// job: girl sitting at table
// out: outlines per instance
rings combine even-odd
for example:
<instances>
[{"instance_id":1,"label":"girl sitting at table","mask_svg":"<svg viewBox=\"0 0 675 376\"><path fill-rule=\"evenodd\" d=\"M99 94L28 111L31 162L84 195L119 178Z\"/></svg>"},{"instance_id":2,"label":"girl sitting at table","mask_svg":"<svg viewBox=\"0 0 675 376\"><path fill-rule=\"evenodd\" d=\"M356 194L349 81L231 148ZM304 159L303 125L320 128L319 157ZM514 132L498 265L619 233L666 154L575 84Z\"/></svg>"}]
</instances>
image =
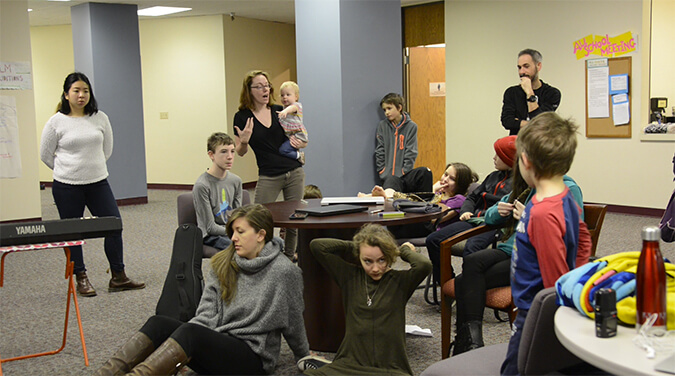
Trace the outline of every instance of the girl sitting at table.
<instances>
[{"instance_id":1,"label":"girl sitting at table","mask_svg":"<svg viewBox=\"0 0 675 376\"><path fill-rule=\"evenodd\" d=\"M336 282L342 291L346 330L345 336L332 363L318 369L304 372L310 375L330 375L334 374L373 375L391 374L411 375L412 371L407 358L405 342L405 306L419 284L431 272L431 263L427 258L417 253L413 245L407 242L399 248L390 232L380 225L370 223L363 226L351 241L332 239L316 239L311 242L310 249L315 258L328 272ZM398 256L412 267L408 270L394 270L390 268Z\"/></svg>"},{"instance_id":2,"label":"girl sitting at table","mask_svg":"<svg viewBox=\"0 0 675 376\"><path fill-rule=\"evenodd\" d=\"M478 175L468 167L465 163L454 162L447 165L444 173L440 180L433 185L434 196L430 201L430 203L439 205L446 214L438 220L432 223L421 223L398 226L391 226L389 229L397 239L408 238L426 237L431 233L452 223L458 220L459 214L459 210L466 199L466 195L470 185L478 180ZM370 195L396 199L403 198L410 199L414 201L421 201L422 199L413 194L408 194L396 192L392 189L384 189L379 186L375 186ZM359 193L360 197L368 196L367 194Z\"/></svg>"}]
</instances>

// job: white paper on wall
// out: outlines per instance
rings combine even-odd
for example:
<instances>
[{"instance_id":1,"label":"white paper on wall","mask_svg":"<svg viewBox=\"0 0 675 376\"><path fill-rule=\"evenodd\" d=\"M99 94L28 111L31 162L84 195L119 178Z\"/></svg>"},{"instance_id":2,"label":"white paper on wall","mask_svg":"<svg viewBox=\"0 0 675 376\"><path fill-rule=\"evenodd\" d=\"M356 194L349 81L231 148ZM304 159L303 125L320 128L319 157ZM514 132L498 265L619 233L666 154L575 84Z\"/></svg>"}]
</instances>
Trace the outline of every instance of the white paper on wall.
<instances>
[{"instance_id":1,"label":"white paper on wall","mask_svg":"<svg viewBox=\"0 0 675 376\"><path fill-rule=\"evenodd\" d=\"M21 176L21 165L19 145L18 123L15 96L0 96L0 178L17 178Z\"/></svg>"}]
</instances>

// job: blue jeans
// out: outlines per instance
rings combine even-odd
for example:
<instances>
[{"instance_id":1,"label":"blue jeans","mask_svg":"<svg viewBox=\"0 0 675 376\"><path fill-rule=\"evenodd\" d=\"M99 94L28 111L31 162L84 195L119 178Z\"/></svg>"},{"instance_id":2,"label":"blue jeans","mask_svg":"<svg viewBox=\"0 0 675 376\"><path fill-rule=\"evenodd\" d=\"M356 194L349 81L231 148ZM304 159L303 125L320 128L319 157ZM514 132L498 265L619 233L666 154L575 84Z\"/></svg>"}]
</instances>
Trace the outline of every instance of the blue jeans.
<instances>
[{"instance_id":1,"label":"blue jeans","mask_svg":"<svg viewBox=\"0 0 675 376\"><path fill-rule=\"evenodd\" d=\"M98 182L84 185L71 185L54 180L52 190L53 197L61 219L76 218L83 217L85 205L93 215L99 217L112 216L121 218L113 193L106 179ZM123 243L121 233L105 237L104 245L105 253L112 271L119 272L125 269L123 261ZM74 263L74 273L85 272L86 268L84 264L82 246L71 247L71 259Z\"/></svg>"},{"instance_id":2,"label":"blue jeans","mask_svg":"<svg viewBox=\"0 0 675 376\"><path fill-rule=\"evenodd\" d=\"M529 310L519 310L516 318L512 326L512 334L508 345L506 357L501 367L500 374L503 375L519 375L518 364L518 352L522 334L522 330L528 311Z\"/></svg>"},{"instance_id":3,"label":"blue jeans","mask_svg":"<svg viewBox=\"0 0 675 376\"><path fill-rule=\"evenodd\" d=\"M282 156L295 160L298 159L299 153L298 149L296 149L290 145L290 140L287 139L279 148L279 151Z\"/></svg>"},{"instance_id":4,"label":"blue jeans","mask_svg":"<svg viewBox=\"0 0 675 376\"><path fill-rule=\"evenodd\" d=\"M219 250L223 250L227 248L231 243L230 237L225 236L221 236L207 235L203 240L203 244L214 248Z\"/></svg>"}]
</instances>

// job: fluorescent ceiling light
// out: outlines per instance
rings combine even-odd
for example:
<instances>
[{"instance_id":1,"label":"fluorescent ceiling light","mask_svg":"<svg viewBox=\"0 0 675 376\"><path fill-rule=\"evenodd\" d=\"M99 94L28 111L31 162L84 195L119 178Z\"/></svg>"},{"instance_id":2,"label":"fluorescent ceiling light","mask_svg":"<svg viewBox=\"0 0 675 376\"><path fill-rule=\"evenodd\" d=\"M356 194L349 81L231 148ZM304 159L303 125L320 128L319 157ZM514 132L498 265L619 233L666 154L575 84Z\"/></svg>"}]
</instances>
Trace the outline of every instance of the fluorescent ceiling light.
<instances>
[{"instance_id":1,"label":"fluorescent ceiling light","mask_svg":"<svg viewBox=\"0 0 675 376\"><path fill-rule=\"evenodd\" d=\"M137 11L138 16L162 16L192 10L192 8L169 7L158 6L147 8Z\"/></svg>"},{"instance_id":2,"label":"fluorescent ceiling light","mask_svg":"<svg viewBox=\"0 0 675 376\"><path fill-rule=\"evenodd\" d=\"M29 12L32 12L34 10L30 8L26 10Z\"/></svg>"}]
</instances>

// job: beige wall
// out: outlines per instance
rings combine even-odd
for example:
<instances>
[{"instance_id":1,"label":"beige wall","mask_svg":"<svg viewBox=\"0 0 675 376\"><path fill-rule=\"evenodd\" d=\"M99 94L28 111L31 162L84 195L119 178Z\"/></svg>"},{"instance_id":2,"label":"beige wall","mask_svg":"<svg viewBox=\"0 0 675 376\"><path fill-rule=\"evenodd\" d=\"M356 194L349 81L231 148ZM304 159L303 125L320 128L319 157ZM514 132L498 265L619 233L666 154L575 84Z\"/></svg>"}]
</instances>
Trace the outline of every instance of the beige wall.
<instances>
[{"instance_id":1,"label":"beige wall","mask_svg":"<svg viewBox=\"0 0 675 376\"><path fill-rule=\"evenodd\" d=\"M16 104L18 128L19 156L21 160L21 177L10 179L0 179L0 221L40 218L41 214L37 156L36 138L34 94L32 90L0 90L0 95L14 97ZM0 2L0 62L31 62L31 43L29 35L29 24L26 0Z\"/></svg>"},{"instance_id":2,"label":"beige wall","mask_svg":"<svg viewBox=\"0 0 675 376\"><path fill-rule=\"evenodd\" d=\"M147 170L147 182L152 183L191 184L212 164L206 153L206 139L213 132L227 130L227 114L225 90L225 70L223 46L222 17L216 16L145 20L140 22L140 41L142 61L143 99ZM168 112L168 119L160 120L160 112Z\"/></svg>"},{"instance_id":3,"label":"beige wall","mask_svg":"<svg viewBox=\"0 0 675 376\"><path fill-rule=\"evenodd\" d=\"M147 175L149 184L193 184L196 179L210 164L206 151L206 139L212 132L221 131L232 133L232 119L238 107L242 78L247 71L257 68L267 70L272 76L273 83L277 88L284 80L295 79L295 41L293 25L238 18L232 22L229 16L203 16L140 21L140 26ZM54 112L64 78L74 68L71 25L31 28L31 37L34 48L34 68L37 80L35 95L38 144L44 124ZM246 182L257 180L257 168L253 152L243 158L238 157L232 170ZM51 171L40 162L40 181L51 181ZM160 112L168 112L168 119L160 119ZM259 36L275 36L263 39Z\"/></svg>"},{"instance_id":4,"label":"beige wall","mask_svg":"<svg viewBox=\"0 0 675 376\"><path fill-rule=\"evenodd\" d=\"M671 114L672 107L675 107L675 1L671 0L652 0L652 23L651 76L651 97L664 97L668 98L669 104L666 114Z\"/></svg>"},{"instance_id":5,"label":"beige wall","mask_svg":"<svg viewBox=\"0 0 675 376\"><path fill-rule=\"evenodd\" d=\"M507 87L518 83L516 64L517 52L527 47L541 50L544 60L540 78L561 90L562 101L558 111L561 115L574 118L581 125L576 159L570 173L581 186L585 201L640 207L663 208L672 191L672 160L675 143L643 142L639 139L641 129L647 122L647 77L649 28L643 28L643 2L639 0L618 2L610 1L548 1L544 2L510 1L445 1L446 48L447 114L448 159L466 162L484 176L492 170L493 141L508 134L499 121L503 94ZM638 34L638 51L632 54L632 139L586 139L585 134L585 91L584 60L577 60L572 50L573 42L589 34L601 34L617 35L627 31Z\"/></svg>"},{"instance_id":6,"label":"beige wall","mask_svg":"<svg viewBox=\"0 0 675 376\"><path fill-rule=\"evenodd\" d=\"M59 102L60 94L63 89L63 81L67 75L73 71L74 67L72 36L72 30L70 25L35 27L30 28L30 32L33 60L33 69L35 81L35 103L36 139L38 150L44 126L48 120L56 111L56 107ZM39 173L40 181L52 181L52 171L38 158Z\"/></svg>"}]
</instances>

